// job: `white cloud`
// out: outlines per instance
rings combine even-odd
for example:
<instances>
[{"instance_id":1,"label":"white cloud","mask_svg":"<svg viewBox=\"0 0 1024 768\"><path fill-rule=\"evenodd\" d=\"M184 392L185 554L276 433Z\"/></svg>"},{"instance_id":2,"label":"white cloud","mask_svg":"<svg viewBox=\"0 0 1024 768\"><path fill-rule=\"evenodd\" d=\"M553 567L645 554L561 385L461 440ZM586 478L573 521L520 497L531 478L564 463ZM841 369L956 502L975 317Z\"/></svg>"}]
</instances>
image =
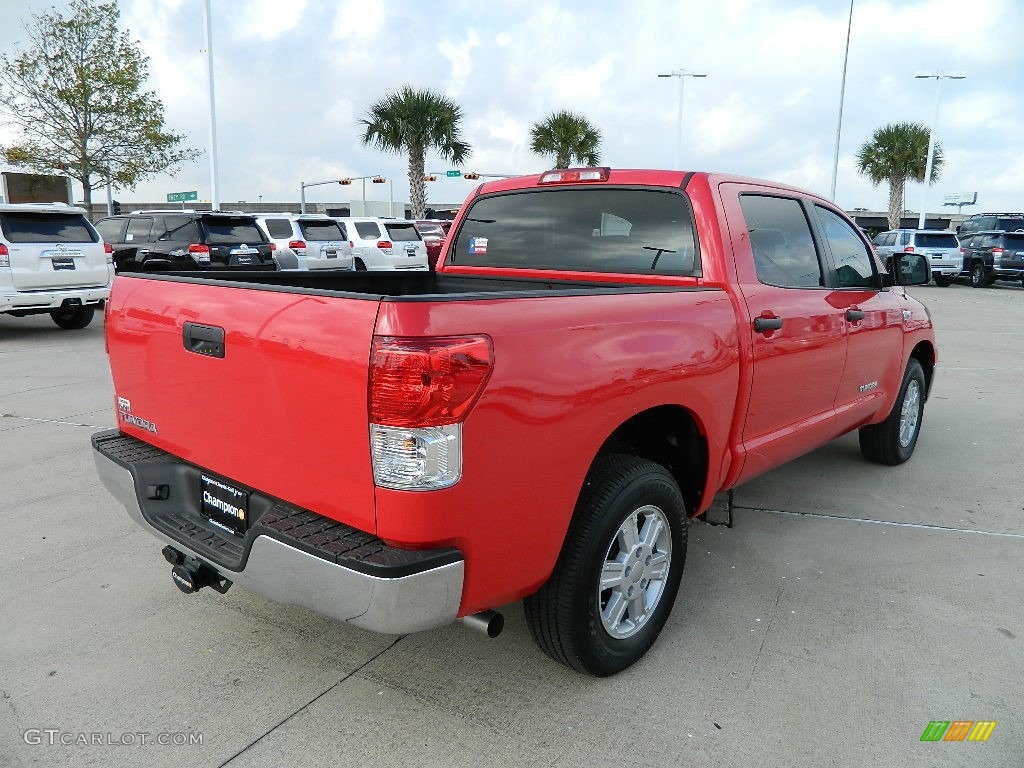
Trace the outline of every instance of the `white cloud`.
<instances>
[{"instance_id":1,"label":"white cloud","mask_svg":"<svg viewBox=\"0 0 1024 768\"><path fill-rule=\"evenodd\" d=\"M472 55L473 49L480 45L480 38L475 28L469 28L464 39L459 42L452 42L446 39L438 44L438 51L451 62L451 71L447 86L445 90L449 98L458 99L465 85L466 81L472 73L473 69Z\"/></svg>"}]
</instances>

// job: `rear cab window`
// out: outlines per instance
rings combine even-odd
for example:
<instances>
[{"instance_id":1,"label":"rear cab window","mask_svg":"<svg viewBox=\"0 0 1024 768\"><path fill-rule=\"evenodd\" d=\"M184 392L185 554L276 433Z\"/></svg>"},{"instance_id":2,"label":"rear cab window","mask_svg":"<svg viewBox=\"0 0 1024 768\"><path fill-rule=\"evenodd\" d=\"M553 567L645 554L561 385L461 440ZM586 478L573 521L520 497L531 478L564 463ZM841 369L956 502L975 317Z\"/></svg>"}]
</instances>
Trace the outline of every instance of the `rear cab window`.
<instances>
[{"instance_id":1,"label":"rear cab window","mask_svg":"<svg viewBox=\"0 0 1024 768\"><path fill-rule=\"evenodd\" d=\"M479 198L466 213L448 258L452 265L580 272L700 276L701 272L691 205L682 191L611 187L607 188L527 190Z\"/></svg>"},{"instance_id":2,"label":"rear cab window","mask_svg":"<svg viewBox=\"0 0 1024 768\"><path fill-rule=\"evenodd\" d=\"M9 243L95 243L99 241L99 236L81 213L28 212L0 212L0 228Z\"/></svg>"}]
</instances>

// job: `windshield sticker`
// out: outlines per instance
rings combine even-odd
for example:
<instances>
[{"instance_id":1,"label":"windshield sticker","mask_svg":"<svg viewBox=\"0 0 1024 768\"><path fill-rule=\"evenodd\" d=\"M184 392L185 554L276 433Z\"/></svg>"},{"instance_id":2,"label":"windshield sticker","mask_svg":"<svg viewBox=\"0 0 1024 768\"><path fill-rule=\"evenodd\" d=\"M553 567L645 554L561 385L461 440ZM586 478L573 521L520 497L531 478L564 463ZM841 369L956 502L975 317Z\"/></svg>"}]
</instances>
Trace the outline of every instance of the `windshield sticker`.
<instances>
[{"instance_id":1,"label":"windshield sticker","mask_svg":"<svg viewBox=\"0 0 1024 768\"><path fill-rule=\"evenodd\" d=\"M488 241L487 238L481 237L472 237L469 241L469 247L468 252L471 254L487 254Z\"/></svg>"}]
</instances>

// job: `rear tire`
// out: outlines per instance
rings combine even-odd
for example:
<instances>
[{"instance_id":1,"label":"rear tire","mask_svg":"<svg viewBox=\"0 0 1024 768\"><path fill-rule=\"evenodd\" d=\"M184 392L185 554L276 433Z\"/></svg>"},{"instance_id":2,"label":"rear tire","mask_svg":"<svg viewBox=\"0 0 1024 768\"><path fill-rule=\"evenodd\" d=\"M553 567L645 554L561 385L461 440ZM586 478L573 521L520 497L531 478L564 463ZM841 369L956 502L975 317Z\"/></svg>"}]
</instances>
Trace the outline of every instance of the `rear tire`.
<instances>
[{"instance_id":1,"label":"rear tire","mask_svg":"<svg viewBox=\"0 0 1024 768\"><path fill-rule=\"evenodd\" d=\"M926 384L923 369L919 361L912 358L908 363L896 402L887 418L880 424L865 426L859 430L859 441L862 454L868 461L889 465L898 465L908 460L913 454L920 431L926 392Z\"/></svg>"},{"instance_id":2,"label":"rear tire","mask_svg":"<svg viewBox=\"0 0 1024 768\"><path fill-rule=\"evenodd\" d=\"M622 455L599 457L584 483L559 559L549 581L523 602L530 632L538 646L553 659L578 671L605 677L622 671L640 659L654 643L663 628L676 597L685 561L687 534L685 504L676 481L664 467L648 460Z\"/></svg>"},{"instance_id":3,"label":"rear tire","mask_svg":"<svg viewBox=\"0 0 1024 768\"><path fill-rule=\"evenodd\" d=\"M942 274L938 274L934 276L935 283L939 287L948 287L952 284L953 280L952 276Z\"/></svg>"},{"instance_id":4,"label":"rear tire","mask_svg":"<svg viewBox=\"0 0 1024 768\"><path fill-rule=\"evenodd\" d=\"M972 267L970 275L970 282L972 287L977 288L987 287L990 283L987 279L985 273L984 266L982 263L977 263Z\"/></svg>"},{"instance_id":5,"label":"rear tire","mask_svg":"<svg viewBox=\"0 0 1024 768\"><path fill-rule=\"evenodd\" d=\"M54 323L59 327L63 329L72 330L82 329L88 326L92 321L94 314L94 306L80 306L75 308L65 309L64 308L51 311L50 315Z\"/></svg>"}]
</instances>

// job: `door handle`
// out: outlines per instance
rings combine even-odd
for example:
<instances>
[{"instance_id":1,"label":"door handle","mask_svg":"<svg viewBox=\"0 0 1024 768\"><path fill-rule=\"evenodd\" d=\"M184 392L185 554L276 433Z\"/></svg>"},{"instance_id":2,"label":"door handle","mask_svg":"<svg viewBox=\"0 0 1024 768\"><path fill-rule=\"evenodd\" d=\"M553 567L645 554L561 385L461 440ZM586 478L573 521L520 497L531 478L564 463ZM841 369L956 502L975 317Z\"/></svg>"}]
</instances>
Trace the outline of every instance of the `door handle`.
<instances>
[{"instance_id":1,"label":"door handle","mask_svg":"<svg viewBox=\"0 0 1024 768\"><path fill-rule=\"evenodd\" d=\"M858 322L864 318L866 313L863 311L855 309L846 309L846 319L851 322Z\"/></svg>"},{"instance_id":2,"label":"door handle","mask_svg":"<svg viewBox=\"0 0 1024 768\"><path fill-rule=\"evenodd\" d=\"M183 346L188 351L205 356L219 358L225 358L225 332L223 328L186 322L183 328Z\"/></svg>"},{"instance_id":3,"label":"door handle","mask_svg":"<svg viewBox=\"0 0 1024 768\"><path fill-rule=\"evenodd\" d=\"M758 317L754 319L753 326L755 332L760 333L765 333L771 331L782 329L783 322L782 318L776 318Z\"/></svg>"}]
</instances>

